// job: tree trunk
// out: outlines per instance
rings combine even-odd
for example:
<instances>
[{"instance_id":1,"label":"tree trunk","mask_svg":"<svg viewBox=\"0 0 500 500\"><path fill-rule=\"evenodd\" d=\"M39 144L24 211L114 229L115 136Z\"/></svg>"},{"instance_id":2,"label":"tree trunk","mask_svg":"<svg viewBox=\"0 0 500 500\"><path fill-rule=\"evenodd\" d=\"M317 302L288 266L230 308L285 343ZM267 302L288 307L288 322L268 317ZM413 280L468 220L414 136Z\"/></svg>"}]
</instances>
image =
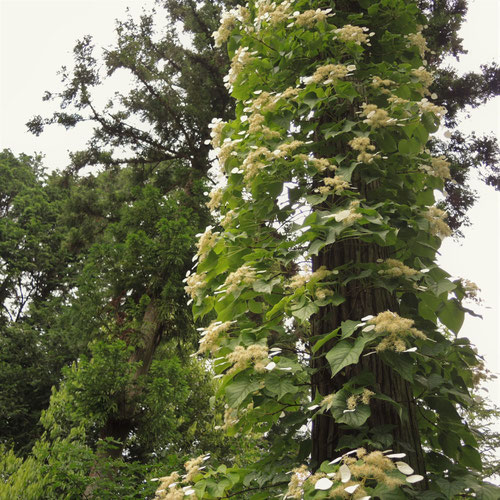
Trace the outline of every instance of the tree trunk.
<instances>
[{"instance_id":1,"label":"tree trunk","mask_svg":"<svg viewBox=\"0 0 500 500\"><path fill-rule=\"evenodd\" d=\"M141 330L141 343L132 354L129 360L130 363L141 362L134 375L133 383L125 392L118 406L118 410L114 415L110 416L101 430L99 436L100 440L112 439L115 443L115 447L103 446L98 452L99 462L111 459L118 459L122 456L124 444L127 438L134 429L135 403L142 389L139 383L140 377L147 375L151 365L155 351L160 342L163 330L163 325L160 319L158 304L153 299L148 305L144 314ZM102 478L103 472L98 462L92 469L90 473L91 478ZM92 483L86 488L83 499L93 498L96 484Z\"/></svg>"},{"instance_id":2,"label":"tree trunk","mask_svg":"<svg viewBox=\"0 0 500 500\"><path fill-rule=\"evenodd\" d=\"M347 381L362 372L367 371L374 375L376 383L374 391L387 395L404 407L401 419L395 409L387 402L372 398L370 402L371 415L367 422L369 428L380 426L392 426L393 450L407 454L407 461L416 472L425 476L425 468L416 415L416 406L414 402L411 385L375 354L361 358L358 364L347 367L333 378L327 361L324 356L317 355L328 352L333 346L335 339L326 344L312 361L312 366L315 370L312 380L312 398L318 393L324 396L340 390ZM388 310L395 312L399 310L396 298L386 290L369 287L361 281L352 280L341 292L347 300L338 307L329 306L321 309L312 319L312 336L326 334L339 327L347 319L356 320ZM313 271L322 266L332 269L347 263L352 263L355 269L356 263L365 263L387 258L388 249L374 244L364 243L356 238L335 243L326 247L313 260ZM337 450L339 440L353 432L337 424L330 413L316 416L312 424L312 462L314 467L318 467L324 460L331 460L344 453Z\"/></svg>"}]
</instances>

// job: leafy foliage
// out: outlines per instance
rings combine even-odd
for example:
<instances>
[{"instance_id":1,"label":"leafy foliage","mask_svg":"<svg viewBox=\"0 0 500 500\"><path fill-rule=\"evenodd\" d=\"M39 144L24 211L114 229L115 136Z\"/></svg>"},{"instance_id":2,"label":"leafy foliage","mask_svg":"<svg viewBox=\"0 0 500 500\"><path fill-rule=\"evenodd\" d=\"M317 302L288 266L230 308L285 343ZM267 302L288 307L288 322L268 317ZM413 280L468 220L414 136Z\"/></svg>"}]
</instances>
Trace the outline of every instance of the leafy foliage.
<instances>
[{"instance_id":1,"label":"leafy foliage","mask_svg":"<svg viewBox=\"0 0 500 500\"><path fill-rule=\"evenodd\" d=\"M211 195L221 228L208 228L198 242L199 265L188 281L195 316L202 317L213 310L218 318L204 331L199 350L215 353L214 368L222 379L221 391L230 409L225 419L232 432L257 434L272 440L262 462L245 468L199 470L189 461L182 484L175 474L164 477L157 498L182 498L194 491L199 498L219 498L227 496L313 498L360 496L449 498L472 491L487 498L499 491L479 479L482 466L476 437L461 413L469 406L480 361L467 340L456 337L463 321L466 284L452 281L434 262L443 237L451 234L444 212L435 206L434 191L443 189L450 174L448 158L434 156L426 147L429 136L436 132L445 110L430 100L433 76L422 64L427 48L420 29L427 21L415 4L393 0L323 8L321 2L253 2L226 14L214 39L220 43L227 39L232 65L225 83L236 100L236 120L215 123L211 133L225 184ZM389 465L388 447L408 455L409 464ZM324 456L325 462L311 464L315 475L300 465L308 462L308 440L312 439L313 458ZM278 447L288 434L304 446ZM358 447L357 459L346 458L345 448ZM298 270L311 258L314 268ZM284 480L284 471L293 471L292 481ZM326 445L326 455L313 450ZM374 463L385 471L375 474Z\"/></svg>"}]
</instances>

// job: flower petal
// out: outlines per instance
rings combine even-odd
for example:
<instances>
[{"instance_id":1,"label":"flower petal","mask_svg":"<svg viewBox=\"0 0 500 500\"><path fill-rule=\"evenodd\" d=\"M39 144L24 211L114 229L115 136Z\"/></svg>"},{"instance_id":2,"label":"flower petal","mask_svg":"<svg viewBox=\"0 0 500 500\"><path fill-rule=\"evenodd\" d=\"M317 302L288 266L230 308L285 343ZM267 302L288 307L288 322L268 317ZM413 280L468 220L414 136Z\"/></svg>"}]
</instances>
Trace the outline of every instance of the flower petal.
<instances>
[{"instance_id":1,"label":"flower petal","mask_svg":"<svg viewBox=\"0 0 500 500\"><path fill-rule=\"evenodd\" d=\"M351 476L351 472L349 468L346 464L344 464L340 466L339 471L341 477L341 481L342 483L346 483L350 480Z\"/></svg>"},{"instance_id":2,"label":"flower petal","mask_svg":"<svg viewBox=\"0 0 500 500\"><path fill-rule=\"evenodd\" d=\"M406 478L406 481L409 483L415 483L420 481L424 479L425 478L421 475L415 474L417 475L413 475Z\"/></svg>"},{"instance_id":3,"label":"flower petal","mask_svg":"<svg viewBox=\"0 0 500 500\"><path fill-rule=\"evenodd\" d=\"M354 484L356 485L352 485L345 488L344 489L346 492L352 494L360 485L358 484Z\"/></svg>"},{"instance_id":4,"label":"flower petal","mask_svg":"<svg viewBox=\"0 0 500 500\"><path fill-rule=\"evenodd\" d=\"M404 462L399 461L395 463L399 471L406 475L410 475L414 473L414 469Z\"/></svg>"},{"instance_id":5,"label":"flower petal","mask_svg":"<svg viewBox=\"0 0 500 500\"><path fill-rule=\"evenodd\" d=\"M328 490L333 484L333 482L329 479L326 477L324 477L320 479L315 483L315 489L318 490Z\"/></svg>"}]
</instances>

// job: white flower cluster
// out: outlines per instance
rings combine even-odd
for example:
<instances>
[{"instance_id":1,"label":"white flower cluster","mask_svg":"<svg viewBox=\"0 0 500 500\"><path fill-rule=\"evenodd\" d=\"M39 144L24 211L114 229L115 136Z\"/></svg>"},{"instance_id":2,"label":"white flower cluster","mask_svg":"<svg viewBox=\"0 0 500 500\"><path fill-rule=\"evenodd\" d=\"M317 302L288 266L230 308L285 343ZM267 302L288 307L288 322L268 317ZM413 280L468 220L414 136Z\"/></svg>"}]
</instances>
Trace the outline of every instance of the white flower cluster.
<instances>
[{"instance_id":1,"label":"white flower cluster","mask_svg":"<svg viewBox=\"0 0 500 500\"><path fill-rule=\"evenodd\" d=\"M272 153L275 158L284 158L290 155L298 148L304 144L304 141L295 140L291 140L293 141L283 143L279 145L277 149L275 149Z\"/></svg>"},{"instance_id":2,"label":"white flower cluster","mask_svg":"<svg viewBox=\"0 0 500 500\"><path fill-rule=\"evenodd\" d=\"M427 211L421 215L429 221L430 231L432 235L438 236L442 238L449 236L453 233L444 220L447 216L446 212L434 206L430 206Z\"/></svg>"},{"instance_id":3,"label":"white flower cluster","mask_svg":"<svg viewBox=\"0 0 500 500\"><path fill-rule=\"evenodd\" d=\"M323 300L327 298L328 296L332 296L334 292L332 290L324 288L320 288L314 292L314 295L317 300Z\"/></svg>"},{"instance_id":4,"label":"white flower cluster","mask_svg":"<svg viewBox=\"0 0 500 500\"><path fill-rule=\"evenodd\" d=\"M360 204L360 200L355 199L350 202L349 208L340 212L336 213L334 217L337 222L342 222L344 226L349 226L355 223L355 222L363 217L363 215L357 212Z\"/></svg>"},{"instance_id":5,"label":"white flower cluster","mask_svg":"<svg viewBox=\"0 0 500 500\"><path fill-rule=\"evenodd\" d=\"M424 26L417 26L418 32L407 35L408 43L409 46L416 46L419 50L421 57L424 58L425 54L428 50L427 43L425 38L422 34L422 29L424 29Z\"/></svg>"},{"instance_id":6,"label":"white flower cluster","mask_svg":"<svg viewBox=\"0 0 500 500\"><path fill-rule=\"evenodd\" d=\"M350 185L342 176L338 175L334 177L325 177L321 180L323 180L324 186L320 186L314 190L322 195L332 195L330 194L340 195L344 190L349 188Z\"/></svg>"},{"instance_id":7,"label":"white flower cluster","mask_svg":"<svg viewBox=\"0 0 500 500\"><path fill-rule=\"evenodd\" d=\"M350 65L346 66L341 64L329 64L317 68L312 76L303 78L303 82L306 84L313 83L321 83L327 85L333 83L337 80L345 77L350 75L352 71L356 70L356 65Z\"/></svg>"},{"instance_id":8,"label":"white flower cluster","mask_svg":"<svg viewBox=\"0 0 500 500\"><path fill-rule=\"evenodd\" d=\"M249 18L249 13L248 9L242 6L239 6L228 11L224 11L221 16L220 25L219 29L212 34L213 39L214 37L216 47L220 47L224 42L225 43L236 26L238 22L246 22Z\"/></svg>"},{"instance_id":9,"label":"white flower cluster","mask_svg":"<svg viewBox=\"0 0 500 500\"><path fill-rule=\"evenodd\" d=\"M369 405L371 398L375 393L367 388L364 388L362 394L353 394L346 400L347 410L354 411L360 401L365 405Z\"/></svg>"},{"instance_id":10,"label":"white flower cluster","mask_svg":"<svg viewBox=\"0 0 500 500\"><path fill-rule=\"evenodd\" d=\"M329 159L325 158L316 158L310 155L304 154L299 154L295 156L305 163L311 165L319 172L323 172L327 169L333 171L337 169L337 166L332 163Z\"/></svg>"},{"instance_id":11,"label":"white flower cluster","mask_svg":"<svg viewBox=\"0 0 500 500\"><path fill-rule=\"evenodd\" d=\"M312 9L301 13L297 11L292 14L295 19L295 25L302 27L312 27L316 24L321 22L325 22L328 17L334 16L331 8L323 9L319 9L313 10Z\"/></svg>"},{"instance_id":12,"label":"white flower cluster","mask_svg":"<svg viewBox=\"0 0 500 500\"><path fill-rule=\"evenodd\" d=\"M418 271L414 269L407 266L400 261L395 259L387 259L383 262L387 268L383 270L379 270L378 274L385 276L398 278L399 277L411 277L417 275Z\"/></svg>"},{"instance_id":13,"label":"white flower cluster","mask_svg":"<svg viewBox=\"0 0 500 500\"><path fill-rule=\"evenodd\" d=\"M213 149L217 148L221 146L222 136L222 131L226 123L221 120L223 119L213 118L209 125L211 138L211 142Z\"/></svg>"},{"instance_id":14,"label":"white flower cluster","mask_svg":"<svg viewBox=\"0 0 500 500\"><path fill-rule=\"evenodd\" d=\"M222 287L227 287L227 292L228 294L232 293L237 290L240 286L252 284L256 279L256 270L246 265L243 265L235 271L230 273L226 279Z\"/></svg>"},{"instance_id":15,"label":"white flower cluster","mask_svg":"<svg viewBox=\"0 0 500 500\"><path fill-rule=\"evenodd\" d=\"M226 138L222 143L221 147L215 149L214 152L216 153L219 163L220 167L223 167L230 156L236 156L237 154L235 150L236 146L243 140L239 139L231 140L230 138Z\"/></svg>"},{"instance_id":16,"label":"white flower cluster","mask_svg":"<svg viewBox=\"0 0 500 500\"><path fill-rule=\"evenodd\" d=\"M220 222L220 225L225 228L225 227L229 225L236 215L236 212L233 210L229 210L229 211L225 213L223 218Z\"/></svg>"},{"instance_id":17,"label":"white flower cluster","mask_svg":"<svg viewBox=\"0 0 500 500\"><path fill-rule=\"evenodd\" d=\"M435 104L431 102L426 98L424 98L417 102L417 103L421 112L424 113L424 112L428 112L432 113L441 118L442 117L447 113L447 109L444 107L435 105Z\"/></svg>"},{"instance_id":18,"label":"white flower cluster","mask_svg":"<svg viewBox=\"0 0 500 500\"><path fill-rule=\"evenodd\" d=\"M239 420L238 418L238 414L237 410L226 405L225 411L224 414L224 425L219 427L226 431L233 427L237 424Z\"/></svg>"},{"instance_id":19,"label":"white flower cluster","mask_svg":"<svg viewBox=\"0 0 500 500\"><path fill-rule=\"evenodd\" d=\"M205 284L206 273L196 274L198 273L194 273L189 275L183 280L186 284L184 288L187 294L190 295L193 300L201 296L201 290L205 287L206 283Z\"/></svg>"},{"instance_id":20,"label":"white flower cluster","mask_svg":"<svg viewBox=\"0 0 500 500\"><path fill-rule=\"evenodd\" d=\"M254 134L261 133L267 139L275 139L281 137L281 133L275 130L272 130L264 124L265 122L265 116L257 112L253 112L248 118L249 125L248 132L250 134Z\"/></svg>"},{"instance_id":21,"label":"white flower cluster","mask_svg":"<svg viewBox=\"0 0 500 500\"><path fill-rule=\"evenodd\" d=\"M272 27L280 23L288 20L291 14L292 4L292 0L286 0L278 4L274 1L268 0L258 0L254 3L257 10L257 14L254 23L255 30L259 31L263 22L269 23Z\"/></svg>"},{"instance_id":22,"label":"white flower cluster","mask_svg":"<svg viewBox=\"0 0 500 500\"><path fill-rule=\"evenodd\" d=\"M301 274L297 274L293 276L287 286L295 290L304 286L308 283L316 283L335 273L333 271L327 270L326 266L322 266L313 273L309 272Z\"/></svg>"},{"instance_id":23,"label":"white flower cluster","mask_svg":"<svg viewBox=\"0 0 500 500\"><path fill-rule=\"evenodd\" d=\"M451 177L449 168L450 164L445 158L444 156L440 156L431 158L431 165L423 164L419 166L419 169L425 172L430 175L444 179L448 179Z\"/></svg>"},{"instance_id":24,"label":"white flower cluster","mask_svg":"<svg viewBox=\"0 0 500 500\"><path fill-rule=\"evenodd\" d=\"M160 482L160 484L156 491L155 500L170 500L176 497L172 497L171 493L173 489L178 489L177 484L180 479L178 472L174 472L168 476L153 479ZM183 495L179 498L184 499L184 493L181 489L180 492Z\"/></svg>"},{"instance_id":25,"label":"white flower cluster","mask_svg":"<svg viewBox=\"0 0 500 500\"><path fill-rule=\"evenodd\" d=\"M393 463L393 459L399 459L405 457L405 453L391 453L392 450L367 452L363 447L348 452L330 462L331 465L342 462L335 473L325 473L318 471L312 474L304 464L291 471L291 478L284 499L303 499L306 487L321 491L328 492L328 498L334 498L366 500L371 498L365 488L365 484L368 479L384 485L391 490L398 488L405 484L411 484L424 480L422 475L414 474L414 470L406 463L398 460ZM404 479L392 473L396 470L408 477Z\"/></svg>"},{"instance_id":26,"label":"white flower cluster","mask_svg":"<svg viewBox=\"0 0 500 500\"><path fill-rule=\"evenodd\" d=\"M203 234L196 235L200 237L197 243L196 243L198 250L197 254L202 261L207 255L210 251L215 245L217 241L219 234L218 232L212 232L212 227L208 226Z\"/></svg>"},{"instance_id":27,"label":"white flower cluster","mask_svg":"<svg viewBox=\"0 0 500 500\"><path fill-rule=\"evenodd\" d=\"M190 498L196 498L195 490L193 488L191 484L186 485L181 487L181 483L190 483L192 482L194 478L203 468L201 464L210 458L210 455L202 455L198 457L187 461L184 465L186 471L185 475L181 477L178 472L174 472L168 476L152 479L152 481L159 481L160 484L156 491L154 500L182 500L187 497Z\"/></svg>"},{"instance_id":28,"label":"white flower cluster","mask_svg":"<svg viewBox=\"0 0 500 500\"><path fill-rule=\"evenodd\" d=\"M396 119L390 117L388 113L385 109L378 108L378 106L374 104L363 103L362 106L363 110L359 113L367 118L362 122L366 123L374 128L389 126L398 123Z\"/></svg>"},{"instance_id":29,"label":"white flower cluster","mask_svg":"<svg viewBox=\"0 0 500 500\"><path fill-rule=\"evenodd\" d=\"M247 368L250 362L253 362L255 371L261 373L265 372L269 361L267 346L263 346L258 344L254 344L246 348L240 345L236 346L233 352L230 353L226 356L229 362L233 363L232 367L227 373L233 373Z\"/></svg>"},{"instance_id":30,"label":"white flower cluster","mask_svg":"<svg viewBox=\"0 0 500 500\"><path fill-rule=\"evenodd\" d=\"M372 87L376 88L385 87L390 87L391 85L395 85L395 82L389 79L383 79L378 76L374 76L372 79L372 84L371 82Z\"/></svg>"},{"instance_id":31,"label":"white flower cluster","mask_svg":"<svg viewBox=\"0 0 500 500\"><path fill-rule=\"evenodd\" d=\"M370 32L368 35L369 28L350 25L345 25L341 28L337 29L334 31L339 39L344 42L353 42L358 45L360 45L363 43L369 46L370 44L368 39L376 33Z\"/></svg>"},{"instance_id":32,"label":"white flower cluster","mask_svg":"<svg viewBox=\"0 0 500 500\"><path fill-rule=\"evenodd\" d=\"M202 329L201 338L199 345L198 353L202 353L207 351L214 352L218 349L216 343L219 338L220 334L228 330L233 322L231 321L227 321L223 323L219 321L215 321L210 324L206 329Z\"/></svg>"},{"instance_id":33,"label":"white flower cluster","mask_svg":"<svg viewBox=\"0 0 500 500\"><path fill-rule=\"evenodd\" d=\"M433 83L434 79L433 75L422 66L417 69L413 69L411 73L415 77L420 81L424 88L422 92L425 96L429 94L428 87Z\"/></svg>"},{"instance_id":34,"label":"white flower cluster","mask_svg":"<svg viewBox=\"0 0 500 500\"><path fill-rule=\"evenodd\" d=\"M226 87L229 91L232 91L232 87L239 75L243 68L247 65L253 60L253 56L257 54L255 51L251 52L248 51L248 47L242 47L240 46L233 57L231 63L230 69L228 74L224 78L224 83Z\"/></svg>"},{"instance_id":35,"label":"white flower cluster","mask_svg":"<svg viewBox=\"0 0 500 500\"><path fill-rule=\"evenodd\" d=\"M244 102L245 106L243 110L245 113L249 113L249 116L245 115L241 117L241 122L248 121L249 125L248 134L262 133L266 139L275 139L281 136L280 132L271 129L265 125L265 119L264 114L275 110L280 100L286 100L290 98L295 98L301 89L289 87L284 92L273 93L261 91L255 93L259 96L254 99L250 99Z\"/></svg>"},{"instance_id":36,"label":"white flower cluster","mask_svg":"<svg viewBox=\"0 0 500 500\"><path fill-rule=\"evenodd\" d=\"M387 88L385 87L390 87L396 85L396 82L393 81L389 79L383 79L378 76L374 76L372 79L371 86L379 91L380 93L385 94L390 96L392 95L391 91Z\"/></svg>"},{"instance_id":37,"label":"white flower cluster","mask_svg":"<svg viewBox=\"0 0 500 500\"><path fill-rule=\"evenodd\" d=\"M460 279L465 292L466 299L470 300L479 304L481 304L482 300L479 295L481 290L477 284L467 279Z\"/></svg>"},{"instance_id":38,"label":"white flower cluster","mask_svg":"<svg viewBox=\"0 0 500 500\"><path fill-rule=\"evenodd\" d=\"M399 97L395 95L392 95L387 99L390 104L397 106L406 104L410 102L409 100Z\"/></svg>"},{"instance_id":39,"label":"white flower cluster","mask_svg":"<svg viewBox=\"0 0 500 500\"><path fill-rule=\"evenodd\" d=\"M272 157L271 151L265 147L261 146L249 153L245 158L243 162L242 166L244 173L244 180L249 181L256 176L261 169L265 168L266 164L264 162Z\"/></svg>"},{"instance_id":40,"label":"white flower cluster","mask_svg":"<svg viewBox=\"0 0 500 500\"><path fill-rule=\"evenodd\" d=\"M357 161L365 163L371 163L374 159L379 158L379 155L366 152L368 151L373 151L376 149L374 145L372 145L368 137L356 137L347 143L356 151L360 151L357 157Z\"/></svg>"},{"instance_id":41,"label":"white flower cluster","mask_svg":"<svg viewBox=\"0 0 500 500\"><path fill-rule=\"evenodd\" d=\"M406 344L404 339L410 335L416 337L423 339L427 338L424 333L414 327L414 321L410 319L401 317L397 314L391 311L384 311L368 321L368 326L363 329L365 332L373 330L377 333L383 333L387 334L377 346L375 351L383 351L389 349L399 352L403 352L407 349Z\"/></svg>"},{"instance_id":42,"label":"white flower cluster","mask_svg":"<svg viewBox=\"0 0 500 500\"><path fill-rule=\"evenodd\" d=\"M223 193L221 188L219 188L212 190L209 195L211 199L206 204L207 208L212 212L219 208L222 199L222 195Z\"/></svg>"}]
</instances>

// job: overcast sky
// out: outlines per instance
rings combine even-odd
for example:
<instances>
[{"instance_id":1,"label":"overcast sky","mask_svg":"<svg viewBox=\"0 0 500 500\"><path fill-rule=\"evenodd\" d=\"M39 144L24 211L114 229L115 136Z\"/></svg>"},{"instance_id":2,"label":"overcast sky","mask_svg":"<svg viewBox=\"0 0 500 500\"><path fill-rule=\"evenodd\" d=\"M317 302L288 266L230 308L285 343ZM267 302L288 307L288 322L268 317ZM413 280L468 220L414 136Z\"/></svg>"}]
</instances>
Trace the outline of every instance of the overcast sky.
<instances>
[{"instance_id":1,"label":"overcast sky","mask_svg":"<svg viewBox=\"0 0 500 500\"><path fill-rule=\"evenodd\" d=\"M130 7L132 13L137 15L143 6L152 6L153 0L0 0L0 148L10 148L15 154L41 152L46 156L45 165L50 168L64 168L68 162L67 152L82 148L88 138L89 128L81 127L68 132L59 127L50 127L38 138L28 133L24 124L34 115L49 116L55 105L41 101L44 90L58 90L60 81L57 72L64 63L71 67L71 51L76 40L87 34L93 35L98 47L110 45L114 39L114 19L124 17L126 8ZM473 226L465 230L465 239L458 243L450 239L443 244L440 264L453 275L467 278L477 283L482 290L484 305L479 311L485 317L482 322L473 318L467 318L462 334L469 337L486 357L489 368L493 371L500 372L499 310L499 290L500 272L498 263L500 226L499 195L492 190L478 185L480 200L470 214ZM465 46L470 52L458 63L451 61L462 71L477 69L481 63L499 60L499 0L470 0L468 22L462 31ZM471 113L471 117L463 122L461 129L470 132L500 132L500 100L496 100ZM491 396L500 404L500 382L490 386Z\"/></svg>"}]
</instances>

